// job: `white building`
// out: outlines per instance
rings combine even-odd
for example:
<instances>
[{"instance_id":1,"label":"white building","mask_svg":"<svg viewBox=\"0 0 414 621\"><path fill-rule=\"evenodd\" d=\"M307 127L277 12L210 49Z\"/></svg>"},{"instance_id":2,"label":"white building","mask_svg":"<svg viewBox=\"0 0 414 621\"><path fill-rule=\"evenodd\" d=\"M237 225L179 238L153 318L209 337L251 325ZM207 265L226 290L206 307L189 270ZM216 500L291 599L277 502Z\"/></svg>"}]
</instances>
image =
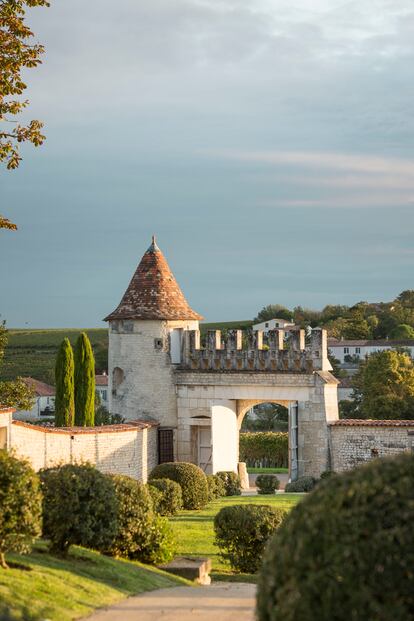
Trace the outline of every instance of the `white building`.
<instances>
[{"instance_id":1,"label":"white building","mask_svg":"<svg viewBox=\"0 0 414 621\"><path fill-rule=\"evenodd\" d=\"M107 409L109 404L108 389L108 377L105 371L101 374L95 376L95 387L96 393L98 393L101 401L101 405L105 406Z\"/></svg>"},{"instance_id":2,"label":"white building","mask_svg":"<svg viewBox=\"0 0 414 621\"><path fill-rule=\"evenodd\" d=\"M278 329L285 330L289 330L295 327L295 324L291 321L283 319L278 318L275 318L253 325L253 331L262 331L266 333L270 330Z\"/></svg>"},{"instance_id":3,"label":"white building","mask_svg":"<svg viewBox=\"0 0 414 621\"><path fill-rule=\"evenodd\" d=\"M414 357L414 340L346 340L328 339L328 348L334 357L336 358L343 364L351 360L348 357L362 360L373 353L386 350L394 349L404 349L408 351L413 359Z\"/></svg>"},{"instance_id":4,"label":"white building","mask_svg":"<svg viewBox=\"0 0 414 621\"><path fill-rule=\"evenodd\" d=\"M55 387L30 377L22 379L34 392L35 396L35 402L31 410L17 410L12 417L17 420L31 420L54 415L55 407Z\"/></svg>"}]
</instances>

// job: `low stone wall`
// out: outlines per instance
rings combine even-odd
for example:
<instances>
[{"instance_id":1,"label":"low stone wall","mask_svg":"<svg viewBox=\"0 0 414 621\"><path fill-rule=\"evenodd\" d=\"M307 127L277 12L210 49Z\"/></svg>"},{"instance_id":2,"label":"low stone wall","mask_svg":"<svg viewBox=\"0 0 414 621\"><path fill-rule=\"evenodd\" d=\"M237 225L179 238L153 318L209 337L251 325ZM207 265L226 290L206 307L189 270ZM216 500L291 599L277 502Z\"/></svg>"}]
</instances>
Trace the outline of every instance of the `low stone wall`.
<instances>
[{"instance_id":1,"label":"low stone wall","mask_svg":"<svg viewBox=\"0 0 414 621\"><path fill-rule=\"evenodd\" d=\"M157 431L158 424L144 421L132 421L125 424L86 428L81 427L65 428L47 428L18 421L13 421L9 428L10 432L9 447L19 455L28 457L35 470L64 463L89 462L105 473L125 475L146 482L148 475L158 462Z\"/></svg>"},{"instance_id":2,"label":"low stone wall","mask_svg":"<svg viewBox=\"0 0 414 621\"><path fill-rule=\"evenodd\" d=\"M339 420L329 424L331 467L334 471L339 472L351 469L374 458L394 455L406 451L412 451L414 447L414 421L348 420Z\"/></svg>"}]
</instances>

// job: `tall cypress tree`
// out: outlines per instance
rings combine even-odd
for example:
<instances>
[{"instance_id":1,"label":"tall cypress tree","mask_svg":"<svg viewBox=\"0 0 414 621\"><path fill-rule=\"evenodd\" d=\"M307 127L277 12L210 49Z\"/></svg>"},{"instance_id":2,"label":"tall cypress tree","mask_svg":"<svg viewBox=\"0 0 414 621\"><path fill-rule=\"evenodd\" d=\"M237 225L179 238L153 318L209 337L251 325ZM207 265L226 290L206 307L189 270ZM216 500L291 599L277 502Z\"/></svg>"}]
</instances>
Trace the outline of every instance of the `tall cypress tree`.
<instances>
[{"instance_id":1,"label":"tall cypress tree","mask_svg":"<svg viewBox=\"0 0 414 621\"><path fill-rule=\"evenodd\" d=\"M75 422L76 426L94 426L95 394L95 364L93 352L89 339L86 333L81 333L77 340L75 347Z\"/></svg>"},{"instance_id":2,"label":"tall cypress tree","mask_svg":"<svg viewBox=\"0 0 414 621\"><path fill-rule=\"evenodd\" d=\"M58 352L55 368L55 382L56 386L55 403L55 423L57 427L63 427L72 426L74 423L75 406L74 401L74 359L72 347L67 337L62 342Z\"/></svg>"}]
</instances>

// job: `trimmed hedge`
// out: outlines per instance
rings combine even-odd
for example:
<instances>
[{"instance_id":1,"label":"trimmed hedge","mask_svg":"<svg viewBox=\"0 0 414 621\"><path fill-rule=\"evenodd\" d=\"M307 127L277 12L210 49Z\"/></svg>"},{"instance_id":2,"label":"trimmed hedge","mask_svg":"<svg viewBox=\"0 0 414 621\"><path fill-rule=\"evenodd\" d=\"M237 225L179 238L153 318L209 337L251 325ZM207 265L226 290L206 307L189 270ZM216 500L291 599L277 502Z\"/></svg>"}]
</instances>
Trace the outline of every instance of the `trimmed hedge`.
<instances>
[{"instance_id":1,"label":"trimmed hedge","mask_svg":"<svg viewBox=\"0 0 414 621\"><path fill-rule=\"evenodd\" d=\"M149 479L150 485L153 479L170 479L177 482L180 486L182 491L183 507L186 509L202 509L208 502L208 487L206 475L199 467L194 464L185 462L168 462L156 466L151 473Z\"/></svg>"},{"instance_id":2,"label":"trimmed hedge","mask_svg":"<svg viewBox=\"0 0 414 621\"><path fill-rule=\"evenodd\" d=\"M171 516L177 514L180 509L182 509L183 505L182 493L180 485L175 481L166 478L162 479L152 479L150 483L149 487L154 487L160 491L161 495L155 508L158 513L163 516Z\"/></svg>"},{"instance_id":3,"label":"trimmed hedge","mask_svg":"<svg viewBox=\"0 0 414 621\"><path fill-rule=\"evenodd\" d=\"M234 496L241 495L241 481L239 475L232 471L221 471L216 474L217 478L221 480L224 485L225 493L226 496Z\"/></svg>"},{"instance_id":4,"label":"trimmed hedge","mask_svg":"<svg viewBox=\"0 0 414 621\"><path fill-rule=\"evenodd\" d=\"M66 554L70 545L75 544L96 549L104 548L110 546L117 531L117 499L114 484L108 477L89 464L75 465L67 464L62 466L41 470L39 474L41 479L43 495L43 536L50 540L51 550L59 554Z\"/></svg>"},{"instance_id":5,"label":"trimmed hedge","mask_svg":"<svg viewBox=\"0 0 414 621\"><path fill-rule=\"evenodd\" d=\"M171 531L167 520L154 514L152 499L149 490L146 485L125 475L108 475L115 488L117 500L117 533L110 546L105 548L104 552L113 556L129 558L152 564L169 561L172 557L174 552L173 548Z\"/></svg>"},{"instance_id":6,"label":"trimmed hedge","mask_svg":"<svg viewBox=\"0 0 414 621\"><path fill-rule=\"evenodd\" d=\"M288 467L288 433L282 432L244 432L240 434L239 449L240 447L240 461L246 462L248 466L255 467L253 466L282 467Z\"/></svg>"},{"instance_id":7,"label":"trimmed hedge","mask_svg":"<svg viewBox=\"0 0 414 621\"><path fill-rule=\"evenodd\" d=\"M17 457L5 450L0 450L0 567L7 568L5 553L14 551L20 553L30 552L32 544L41 533L41 522L42 498L39 479L28 461Z\"/></svg>"},{"instance_id":8,"label":"trimmed hedge","mask_svg":"<svg viewBox=\"0 0 414 621\"><path fill-rule=\"evenodd\" d=\"M216 538L215 542L220 549L220 556L224 559L229 561L232 568L238 572L255 573L260 565L264 549L270 537L283 521L286 511L265 505L246 504L228 506L221 509L214 519L214 527Z\"/></svg>"},{"instance_id":9,"label":"trimmed hedge","mask_svg":"<svg viewBox=\"0 0 414 621\"><path fill-rule=\"evenodd\" d=\"M207 477L208 488L209 496L209 500L213 500L222 497L226 496L226 488L225 483L222 478L217 475L209 474Z\"/></svg>"},{"instance_id":10,"label":"trimmed hedge","mask_svg":"<svg viewBox=\"0 0 414 621\"><path fill-rule=\"evenodd\" d=\"M286 484L285 488L285 492L291 493L294 492L300 493L303 492L307 492L311 491L315 487L319 480L311 476L304 476L299 478L295 481Z\"/></svg>"},{"instance_id":11,"label":"trimmed hedge","mask_svg":"<svg viewBox=\"0 0 414 621\"><path fill-rule=\"evenodd\" d=\"M258 494L266 495L267 494L274 494L278 488L279 490L280 482L277 476L272 474L261 474L256 477L256 485L258 489Z\"/></svg>"},{"instance_id":12,"label":"trimmed hedge","mask_svg":"<svg viewBox=\"0 0 414 621\"><path fill-rule=\"evenodd\" d=\"M259 621L401 621L408 621L414 619L414 539L413 534L414 512L414 455L403 454L394 458L380 459L320 483L315 490L294 508L268 547L259 577L257 611Z\"/></svg>"}]
</instances>

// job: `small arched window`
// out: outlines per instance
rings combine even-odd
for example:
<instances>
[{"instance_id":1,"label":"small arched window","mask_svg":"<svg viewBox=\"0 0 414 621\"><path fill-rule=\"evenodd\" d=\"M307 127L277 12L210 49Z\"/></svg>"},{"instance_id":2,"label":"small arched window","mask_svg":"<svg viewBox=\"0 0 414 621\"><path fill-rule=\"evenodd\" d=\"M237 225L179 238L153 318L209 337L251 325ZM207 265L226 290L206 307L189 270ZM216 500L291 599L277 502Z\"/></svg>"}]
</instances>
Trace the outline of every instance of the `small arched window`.
<instances>
[{"instance_id":1,"label":"small arched window","mask_svg":"<svg viewBox=\"0 0 414 621\"><path fill-rule=\"evenodd\" d=\"M121 385L124 380L125 375L123 370L119 367L115 367L113 370L113 383L112 381L113 386L113 390L115 390Z\"/></svg>"}]
</instances>

